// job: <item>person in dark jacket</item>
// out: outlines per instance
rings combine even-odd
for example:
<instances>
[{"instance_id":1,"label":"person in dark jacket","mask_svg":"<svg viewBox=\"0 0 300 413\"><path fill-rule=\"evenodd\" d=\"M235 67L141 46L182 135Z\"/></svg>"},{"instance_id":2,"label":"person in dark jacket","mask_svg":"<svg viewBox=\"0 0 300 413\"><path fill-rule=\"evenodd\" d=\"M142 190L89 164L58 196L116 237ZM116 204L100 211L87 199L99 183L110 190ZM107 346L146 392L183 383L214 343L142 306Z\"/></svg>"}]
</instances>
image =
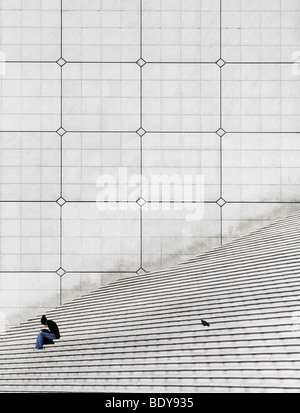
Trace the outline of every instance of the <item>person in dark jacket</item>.
<instances>
[{"instance_id":1,"label":"person in dark jacket","mask_svg":"<svg viewBox=\"0 0 300 413\"><path fill-rule=\"evenodd\" d=\"M47 320L46 316L44 314L41 319L41 324L49 328L42 328L40 333L38 334L36 342L36 349L43 349L43 345L46 344L53 344L53 340L55 339L59 339L60 338L60 334L59 329L57 325L54 321L50 320Z\"/></svg>"}]
</instances>

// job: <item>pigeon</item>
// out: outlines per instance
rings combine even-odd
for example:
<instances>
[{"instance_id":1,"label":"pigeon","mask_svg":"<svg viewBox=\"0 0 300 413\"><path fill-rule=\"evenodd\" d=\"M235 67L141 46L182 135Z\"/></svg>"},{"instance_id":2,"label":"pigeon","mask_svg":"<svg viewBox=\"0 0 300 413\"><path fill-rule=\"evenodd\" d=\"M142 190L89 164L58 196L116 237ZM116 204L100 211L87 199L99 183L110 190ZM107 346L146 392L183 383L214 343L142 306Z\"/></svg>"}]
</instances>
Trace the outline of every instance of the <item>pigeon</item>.
<instances>
[{"instance_id":1,"label":"pigeon","mask_svg":"<svg viewBox=\"0 0 300 413\"><path fill-rule=\"evenodd\" d=\"M208 327L211 325L206 321L202 319L201 318L201 322L203 326Z\"/></svg>"}]
</instances>

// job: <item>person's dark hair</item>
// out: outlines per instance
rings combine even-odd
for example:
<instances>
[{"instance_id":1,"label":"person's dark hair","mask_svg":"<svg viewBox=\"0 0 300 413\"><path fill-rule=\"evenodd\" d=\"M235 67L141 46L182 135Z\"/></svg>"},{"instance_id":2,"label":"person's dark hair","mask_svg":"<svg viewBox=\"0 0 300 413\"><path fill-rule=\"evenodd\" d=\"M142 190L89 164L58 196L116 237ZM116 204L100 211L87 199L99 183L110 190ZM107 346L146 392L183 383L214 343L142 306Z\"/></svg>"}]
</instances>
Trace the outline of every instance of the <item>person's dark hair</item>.
<instances>
[{"instance_id":1,"label":"person's dark hair","mask_svg":"<svg viewBox=\"0 0 300 413\"><path fill-rule=\"evenodd\" d=\"M41 324L45 324L47 321L47 319L45 315L43 315L41 319Z\"/></svg>"}]
</instances>

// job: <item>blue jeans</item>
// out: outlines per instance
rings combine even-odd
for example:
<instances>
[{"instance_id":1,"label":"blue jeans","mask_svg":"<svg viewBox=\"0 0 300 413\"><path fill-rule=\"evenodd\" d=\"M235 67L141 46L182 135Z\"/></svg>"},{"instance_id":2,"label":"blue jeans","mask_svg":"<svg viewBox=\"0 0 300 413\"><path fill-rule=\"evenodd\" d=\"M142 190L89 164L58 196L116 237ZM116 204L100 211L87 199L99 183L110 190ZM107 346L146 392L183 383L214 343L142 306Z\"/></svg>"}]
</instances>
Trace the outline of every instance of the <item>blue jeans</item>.
<instances>
[{"instance_id":1,"label":"blue jeans","mask_svg":"<svg viewBox=\"0 0 300 413\"><path fill-rule=\"evenodd\" d=\"M43 339L44 337L49 339L54 340L56 338L55 334L43 332L40 332L37 337L36 344L36 348L43 348Z\"/></svg>"}]
</instances>

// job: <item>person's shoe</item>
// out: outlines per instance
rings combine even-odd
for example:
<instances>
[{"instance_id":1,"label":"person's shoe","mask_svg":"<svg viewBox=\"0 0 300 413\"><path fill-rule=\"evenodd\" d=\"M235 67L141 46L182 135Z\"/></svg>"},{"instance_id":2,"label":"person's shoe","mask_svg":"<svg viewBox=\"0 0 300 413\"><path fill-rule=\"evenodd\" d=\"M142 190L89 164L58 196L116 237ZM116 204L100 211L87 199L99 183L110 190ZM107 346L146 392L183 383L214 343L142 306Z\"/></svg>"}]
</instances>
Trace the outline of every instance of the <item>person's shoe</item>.
<instances>
[{"instance_id":1,"label":"person's shoe","mask_svg":"<svg viewBox=\"0 0 300 413\"><path fill-rule=\"evenodd\" d=\"M35 347L34 350L36 351L40 350L44 350L44 347Z\"/></svg>"}]
</instances>

